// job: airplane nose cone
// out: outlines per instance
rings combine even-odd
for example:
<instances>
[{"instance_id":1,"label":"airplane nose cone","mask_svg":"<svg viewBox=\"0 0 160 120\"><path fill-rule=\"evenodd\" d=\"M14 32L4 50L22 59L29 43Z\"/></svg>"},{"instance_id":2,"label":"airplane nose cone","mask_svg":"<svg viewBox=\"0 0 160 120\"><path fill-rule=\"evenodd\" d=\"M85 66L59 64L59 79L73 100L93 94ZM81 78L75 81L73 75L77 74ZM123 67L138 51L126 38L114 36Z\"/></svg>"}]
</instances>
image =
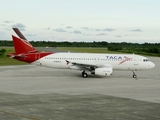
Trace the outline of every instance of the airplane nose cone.
<instances>
[{"instance_id":1,"label":"airplane nose cone","mask_svg":"<svg viewBox=\"0 0 160 120\"><path fill-rule=\"evenodd\" d=\"M150 67L153 68L155 67L155 64L151 62Z\"/></svg>"},{"instance_id":2,"label":"airplane nose cone","mask_svg":"<svg viewBox=\"0 0 160 120\"><path fill-rule=\"evenodd\" d=\"M156 67L155 66L155 64L153 62L152 68Z\"/></svg>"}]
</instances>

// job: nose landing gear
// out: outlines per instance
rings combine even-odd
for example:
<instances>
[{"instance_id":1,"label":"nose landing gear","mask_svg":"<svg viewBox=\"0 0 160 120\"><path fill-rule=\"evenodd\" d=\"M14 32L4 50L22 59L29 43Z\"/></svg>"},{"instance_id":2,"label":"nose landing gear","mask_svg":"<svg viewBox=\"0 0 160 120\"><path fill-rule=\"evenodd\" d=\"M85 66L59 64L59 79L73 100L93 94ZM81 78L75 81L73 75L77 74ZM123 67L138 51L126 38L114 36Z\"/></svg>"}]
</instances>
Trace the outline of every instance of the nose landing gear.
<instances>
[{"instance_id":1,"label":"nose landing gear","mask_svg":"<svg viewBox=\"0 0 160 120\"><path fill-rule=\"evenodd\" d=\"M133 72L133 78L136 78L137 80L137 74L136 76L135 70L131 71Z\"/></svg>"}]
</instances>

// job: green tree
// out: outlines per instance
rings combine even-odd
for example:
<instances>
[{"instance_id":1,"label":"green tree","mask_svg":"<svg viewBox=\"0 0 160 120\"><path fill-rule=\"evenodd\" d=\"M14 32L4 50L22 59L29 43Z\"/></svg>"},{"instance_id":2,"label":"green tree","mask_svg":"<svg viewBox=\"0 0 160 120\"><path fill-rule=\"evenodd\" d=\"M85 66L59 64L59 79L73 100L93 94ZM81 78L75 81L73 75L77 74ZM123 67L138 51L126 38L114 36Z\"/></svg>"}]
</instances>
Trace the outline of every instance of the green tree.
<instances>
[{"instance_id":1,"label":"green tree","mask_svg":"<svg viewBox=\"0 0 160 120\"><path fill-rule=\"evenodd\" d=\"M6 50L4 49L0 49L0 57L4 57L5 55Z\"/></svg>"}]
</instances>

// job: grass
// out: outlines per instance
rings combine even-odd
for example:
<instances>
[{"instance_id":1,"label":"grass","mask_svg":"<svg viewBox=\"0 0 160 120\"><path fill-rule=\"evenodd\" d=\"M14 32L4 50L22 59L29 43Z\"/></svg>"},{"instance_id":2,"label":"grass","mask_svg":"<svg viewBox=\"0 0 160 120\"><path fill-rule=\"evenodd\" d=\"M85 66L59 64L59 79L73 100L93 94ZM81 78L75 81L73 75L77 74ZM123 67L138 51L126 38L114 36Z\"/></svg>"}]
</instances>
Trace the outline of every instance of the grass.
<instances>
[{"instance_id":1,"label":"grass","mask_svg":"<svg viewBox=\"0 0 160 120\"><path fill-rule=\"evenodd\" d=\"M13 65L23 65L28 63L22 62L14 59L3 57L5 58L0 58L0 66Z\"/></svg>"},{"instance_id":2,"label":"grass","mask_svg":"<svg viewBox=\"0 0 160 120\"><path fill-rule=\"evenodd\" d=\"M87 47L58 47L58 49L72 52L77 52L90 53L106 53L119 54L123 52L108 51L108 49L106 48L101 48Z\"/></svg>"},{"instance_id":3,"label":"grass","mask_svg":"<svg viewBox=\"0 0 160 120\"><path fill-rule=\"evenodd\" d=\"M6 49L6 52L4 57L0 57L0 66L13 65L22 65L27 64L27 63L13 59L7 57L6 55L11 52L14 52L14 48L12 47L0 47L0 49Z\"/></svg>"}]
</instances>

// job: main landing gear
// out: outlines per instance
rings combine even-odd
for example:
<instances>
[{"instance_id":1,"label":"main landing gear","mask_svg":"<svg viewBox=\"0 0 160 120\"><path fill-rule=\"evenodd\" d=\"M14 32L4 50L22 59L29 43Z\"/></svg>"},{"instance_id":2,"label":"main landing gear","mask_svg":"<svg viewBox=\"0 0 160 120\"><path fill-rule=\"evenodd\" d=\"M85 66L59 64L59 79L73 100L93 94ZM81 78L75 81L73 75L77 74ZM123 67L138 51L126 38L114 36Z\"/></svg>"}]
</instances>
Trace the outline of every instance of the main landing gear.
<instances>
[{"instance_id":1,"label":"main landing gear","mask_svg":"<svg viewBox=\"0 0 160 120\"><path fill-rule=\"evenodd\" d=\"M89 77L88 76L88 75L85 71L85 69L82 73L82 77L85 78Z\"/></svg>"},{"instance_id":2,"label":"main landing gear","mask_svg":"<svg viewBox=\"0 0 160 120\"><path fill-rule=\"evenodd\" d=\"M135 70L131 71L133 72L133 78L136 78L137 80L137 74L136 76Z\"/></svg>"}]
</instances>

